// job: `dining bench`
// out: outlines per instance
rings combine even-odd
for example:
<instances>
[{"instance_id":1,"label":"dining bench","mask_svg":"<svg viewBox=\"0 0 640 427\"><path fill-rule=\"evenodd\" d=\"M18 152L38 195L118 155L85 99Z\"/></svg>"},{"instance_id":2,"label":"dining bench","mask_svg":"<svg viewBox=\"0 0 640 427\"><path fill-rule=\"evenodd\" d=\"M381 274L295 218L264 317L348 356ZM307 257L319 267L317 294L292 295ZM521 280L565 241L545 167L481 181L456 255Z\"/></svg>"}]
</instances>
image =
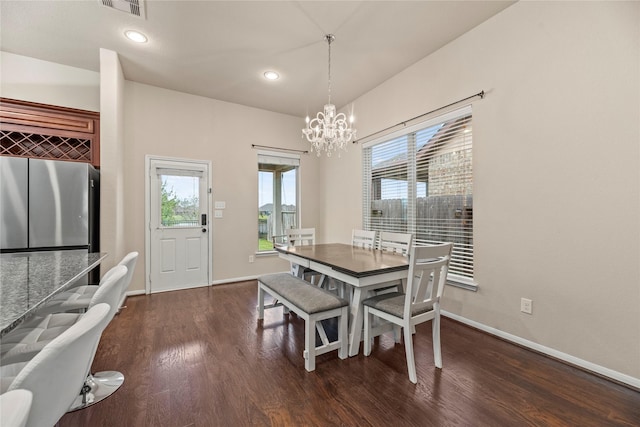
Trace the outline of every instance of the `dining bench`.
<instances>
[{"instance_id":1,"label":"dining bench","mask_svg":"<svg viewBox=\"0 0 640 427\"><path fill-rule=\"evenodd\" d=\"M311 284L288 273L276 273L258 277L258 319L264 319L264 310L281 306L285 307L305 320L305 349L303 354L305 361L305 369L310 372L315 370L315 357L337 349L340 360L348 357L348 301L332 293ZM338 318L338 336L336 341L329 341L321 321L330 318ZM271 304L265 305L265 294L270 294L274 298ZM316 329L320 336L322 344L316 347Z\"/></svg>"}]
</instances>

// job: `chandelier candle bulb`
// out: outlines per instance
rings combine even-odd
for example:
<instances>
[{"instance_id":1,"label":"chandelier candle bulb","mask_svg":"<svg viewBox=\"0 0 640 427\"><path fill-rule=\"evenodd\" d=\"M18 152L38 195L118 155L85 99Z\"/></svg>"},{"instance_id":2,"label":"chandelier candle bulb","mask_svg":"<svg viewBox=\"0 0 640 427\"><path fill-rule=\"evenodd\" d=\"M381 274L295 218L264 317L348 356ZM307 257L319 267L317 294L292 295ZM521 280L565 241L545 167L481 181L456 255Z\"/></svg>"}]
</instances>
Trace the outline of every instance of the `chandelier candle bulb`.
<instances>
[{"instance_id":1,"label":"chandelier candle bulb","mask_svg":"<svg viewBox=\"0 0 640 427\"><path fill-rule=\"evenodd\" d=\"M349 119L349 124L344 113L336 114L336 109L335 105L331 104L331 44L335 39L334 35L329 34L324 37L328 44L328 102L324 107L323 112L318 112L316 117L310 121L308 115L305 120L307 126L302 131L303 134L311 144L311 151L315 151L319 157L324 150L329 158L333 152L340 150L346 150L347 143L356 138L356 130L352 129L351 125L354 120L352 113Z\"/></svg>"}]
</instances>

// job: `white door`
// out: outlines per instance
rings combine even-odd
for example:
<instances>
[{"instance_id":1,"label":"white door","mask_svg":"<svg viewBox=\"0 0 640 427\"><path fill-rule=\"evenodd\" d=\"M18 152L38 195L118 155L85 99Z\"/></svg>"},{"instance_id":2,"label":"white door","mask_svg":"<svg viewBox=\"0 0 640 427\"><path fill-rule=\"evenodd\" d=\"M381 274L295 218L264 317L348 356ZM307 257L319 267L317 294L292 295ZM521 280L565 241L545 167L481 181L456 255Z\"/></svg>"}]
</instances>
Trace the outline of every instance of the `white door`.
<instances>
[{"instance_id":1,"label":"white door","mask_svg":"<svg viewBox=\"0 0 640 427\"><path fill-rule=\"evenodd\" d=\"M209 164L201 162L177 161L162 159L150 159L149 166L149 227L150 245L149 268L150 292L161 292L209 285L210 261L209 253L210 241L209 214L210 208L209 177Z\"/></svg>"}]
</instances>

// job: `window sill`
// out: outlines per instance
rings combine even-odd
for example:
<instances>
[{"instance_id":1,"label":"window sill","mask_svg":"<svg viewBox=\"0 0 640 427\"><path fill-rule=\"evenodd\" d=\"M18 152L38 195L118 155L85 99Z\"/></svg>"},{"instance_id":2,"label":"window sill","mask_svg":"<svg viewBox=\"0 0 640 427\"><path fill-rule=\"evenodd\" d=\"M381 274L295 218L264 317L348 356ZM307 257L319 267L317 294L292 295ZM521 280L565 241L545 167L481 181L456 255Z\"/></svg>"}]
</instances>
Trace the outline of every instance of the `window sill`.
<instances>
[{"instance_id":1,"label":"window sill","mask_svg":"<svg viewBox=\"0 0 640 427\"><path fill-rule=\"evenodd\" d=\"M448 275L446 284L452 286L471 291L477 292L478 288L478 284L472 279L466 277L454 275Z\"/></svg>"},{"instance_id":2,"label":"window sill","mask_svg":"<svg viewBox=\"0 0 640 427\"><path fill-rule=\"evenodd\" d=\"M272 251L263 251L255 252L255 256L258 257L264 257L277 256L278 254L278 252L274 250L270 250Z\"/></svg>"}]
</instances>

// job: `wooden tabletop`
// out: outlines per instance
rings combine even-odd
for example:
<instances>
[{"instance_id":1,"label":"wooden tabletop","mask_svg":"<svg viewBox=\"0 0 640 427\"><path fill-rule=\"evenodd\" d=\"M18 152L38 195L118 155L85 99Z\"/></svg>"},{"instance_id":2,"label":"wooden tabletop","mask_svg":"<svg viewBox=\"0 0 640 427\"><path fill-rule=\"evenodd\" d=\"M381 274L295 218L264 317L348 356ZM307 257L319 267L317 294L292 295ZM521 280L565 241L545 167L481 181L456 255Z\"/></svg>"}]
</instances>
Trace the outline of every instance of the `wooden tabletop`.
<instances>
[{"instance_id":1,"label":"wooden tabletop","mask_svg":"<svg viewBox=\"0 0 640 427\"><path fill-rule=\"evenodd\" d=\"M320 263L329 266L338 271L357 277L364 277L382 273L406 269L409 267L408 258L401 255L393 254L374 249L366 249L352 246L347 244L332 243L330 244L325 244L294 246L277 246L276 250L284 254L289 254Z\"/></svg>"}]
</instances>

